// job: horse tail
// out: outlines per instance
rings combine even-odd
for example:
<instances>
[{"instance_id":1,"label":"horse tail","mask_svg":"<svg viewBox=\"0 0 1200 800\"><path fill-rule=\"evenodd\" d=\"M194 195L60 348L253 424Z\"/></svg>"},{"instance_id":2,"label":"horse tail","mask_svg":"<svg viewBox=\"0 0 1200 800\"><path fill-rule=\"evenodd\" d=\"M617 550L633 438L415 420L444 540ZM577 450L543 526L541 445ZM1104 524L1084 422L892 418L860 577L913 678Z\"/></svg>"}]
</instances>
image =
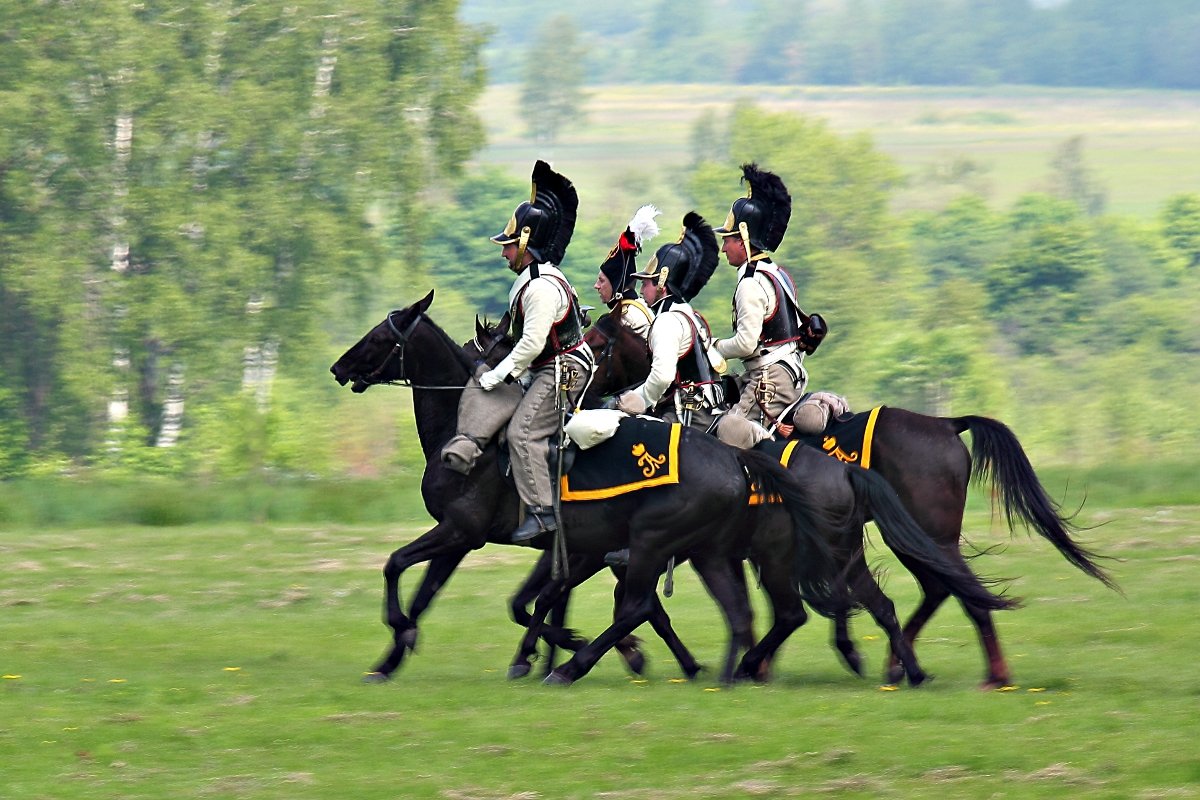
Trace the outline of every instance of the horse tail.
<instances>
[{"instance_id":1,"label":"horse tail","mask_svg":"<svg viewBox=\"0 0 1200 800\"><path fill-rule=\"evenodd\" d=\"M1112 577L1095 562L1099 559L1106 558L1082 546L1072 538L1072 533L1078 533L1079 529L1070 516L1064 516L1058 503L1051 499L1040 482L1016 435L1003 423L993 419L977 416L964 416L955 420L972 435L972 479L977 485L989 484L994 500L1003 509L1008 527L1013 530L1015 519L1034 530L1053 544L1065 558L1079 569L1119 593L1120 588Z\"/></svg>"},{"instance_id":2,"label":"horse tail","mask_svg":"<svg viewBox=\"0 0 1200 800\"><path fill-rule=\"evenodd\" d=\"M772 456L757 451L737 449L737 458L748 476L751 492L760 492L765 497L777 496L791 518L796 552L794 572L803 599L819 614L829 617L850 613L852 606L834 549L822 532L836 526L837 522L798 480Z\"/></svg>"},{"instance_id":3,"label":"horse tail","mask_svg":"<svg viewBox=\"0 0 1200 800\"><path fill-rule=\"evenodd\" d=\"M962 561L951 560L910 515L889 483L876 473L856 467L851 467L847 470L858 506L866 508L879 530L884 541L893 552L911 557L933 572L950 593L964 602L981 609L1001 610L1019 607L1019 599L994 594L984 584Z\"/></svg>"}]
</instances>

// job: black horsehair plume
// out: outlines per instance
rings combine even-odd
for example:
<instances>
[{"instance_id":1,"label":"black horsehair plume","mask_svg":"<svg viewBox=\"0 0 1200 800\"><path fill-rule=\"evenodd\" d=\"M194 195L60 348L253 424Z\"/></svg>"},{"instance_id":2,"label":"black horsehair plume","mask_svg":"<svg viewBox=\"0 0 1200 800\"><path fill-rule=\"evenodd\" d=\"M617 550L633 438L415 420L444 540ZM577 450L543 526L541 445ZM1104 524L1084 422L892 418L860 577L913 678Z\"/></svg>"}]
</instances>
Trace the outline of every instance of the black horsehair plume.
<instances>
[{"instance_id":1,"label":"black horsehair plume","mask_svg":"<svg viewBox=\"0 0 1200 800\"><path fill-rule=\"evenodd\" d=\"M716 269L719 262L719 244L711 226L696 211L688 211L683 218L683 230L679 240L682 244L686 239L690 239L691 248L698 248L698 253L693 250L695 261L691 264L683 281L687 285L681 289L684 297L689 301L704 287Z\"/></svg>"},{"instance_id":2,"label":"black horsehair plume","mask_svg":"<svg viewBox=\"0 0 1200 800\"><path fill-rule=\"evenodd\" d=\"M564 176L554 171L548 163L542 160L536 160L532 175L533 186L530 203L556 208L560 220L552 242L547 244L543 256L546 261L556 264L560 264L573 234L578 206L578 195L571 181ZM553 196L554 200L539 199L539 194L544 193Z\"/></svg>"},{"instance_id":3,"label":"black horsehair plume","mask_svg":"<svg viewBox=\"0 0 1200 800\"><path fill-rule=\"evenodd\" d=\"M769 211L769 218L763 236L767 251L774 251L782 241L790 219L791 209L791 197L783 181L775 174L759 168L755 162L742 164L743 181L751 187L747 197L762 201Z\"/></svg>"}]
</instances>

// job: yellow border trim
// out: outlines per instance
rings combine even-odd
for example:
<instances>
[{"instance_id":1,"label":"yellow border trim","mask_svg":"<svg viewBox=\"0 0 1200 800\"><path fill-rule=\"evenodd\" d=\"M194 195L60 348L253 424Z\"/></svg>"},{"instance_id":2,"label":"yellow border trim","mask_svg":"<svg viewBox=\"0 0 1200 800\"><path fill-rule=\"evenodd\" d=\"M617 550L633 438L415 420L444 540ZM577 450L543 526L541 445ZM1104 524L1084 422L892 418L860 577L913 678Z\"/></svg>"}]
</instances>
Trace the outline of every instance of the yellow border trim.
<instances>
[{"instance_id":1,"label":"yellow border trim","mask_svg":"<svg viewBox=\"0 0 1200 800\"><path fill-rule=\"evenodd\" d=\"M801 444L799 440L791 440L785 448L780 457L780 464L785 467L789 466L791 457L796 447Z\"/></svg>"},{"instance_id":2,"label":"yellow border trim","mask_svg":"<svg viewBox=\"0 0 1200 800\"><path fill-rule=\"evenodd\" d=\"M670 470L656 477L608 488L576 491L569 488L569 475L564 475L560 481L560 499L565 502L607 499L642 489L679 483L679 447L682 425L678 423L672 423L668 448Z\"/></svg>"},{"instance_id":3,"label":"yellow border trim","mask_svg":"<svg viewBox=\"0 0 1200 800\"><path fill-rule=\"evenodd\" d=\"M864 435L863 444L863 454L861 464L862 469L869 469L871 458L873 434L878 415L883 406L877 406L871 410Z\"/></svg>"}]
</instances>

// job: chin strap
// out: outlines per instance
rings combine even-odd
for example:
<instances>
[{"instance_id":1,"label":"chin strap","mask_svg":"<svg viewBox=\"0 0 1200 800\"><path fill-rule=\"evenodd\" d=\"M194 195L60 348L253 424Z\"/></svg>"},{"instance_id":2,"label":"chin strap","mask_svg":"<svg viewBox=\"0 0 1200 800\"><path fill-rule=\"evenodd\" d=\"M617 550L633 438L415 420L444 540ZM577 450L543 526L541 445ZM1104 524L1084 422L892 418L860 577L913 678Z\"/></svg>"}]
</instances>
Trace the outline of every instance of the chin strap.
<instances>
[{"instance_id":1,"label":"chin strap","mask_svg":"<svg viewBox=\"0 0 1200 800\"><path fill-rule=\"evenodd\" d=\"M523 226L518 243L518 249L515 261L511 268L513 272L520 273L523 267L523 263L531 233L531 228L528 226Z\"/></svg>"}]
</instances>

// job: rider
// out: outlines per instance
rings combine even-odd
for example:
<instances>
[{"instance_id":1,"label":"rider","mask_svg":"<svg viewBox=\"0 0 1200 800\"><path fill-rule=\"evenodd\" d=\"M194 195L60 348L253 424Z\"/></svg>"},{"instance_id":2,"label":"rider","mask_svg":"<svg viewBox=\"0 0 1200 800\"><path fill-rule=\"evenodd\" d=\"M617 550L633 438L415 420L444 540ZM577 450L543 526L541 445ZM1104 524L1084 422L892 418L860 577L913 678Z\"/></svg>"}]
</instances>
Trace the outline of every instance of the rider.
<instances>
[{"instance_id":1,"label":"rider","mask_svg":"<svg viewBox=\"0 0 1200 800\"><path fill-rule=\"evenodd\" d=\"M772 428L787 436L793 427L780 422L786 411L796 408L794 425L804 433L817 426L805 416L809 409L796 407L803 394L808 377L802 361L824 334L823 321L818 317L811 318L799 309L794 282L789 274L771 260L771 253L781 244L790 218L791 198L782 179L752 163L743 165L743 181L750 185L746 196L735 201L724 225L715 232L723 238L722 250L731 266L738 270L733 305L733 336L716 341L715 347L724 358L741 358L746 369L740 398L722 419L716 435L724 442L745 448L771 436ZM814 319L820 331L810 331Z\"/></svg>"},{"instance_id":2,"label":"rider","mask_svg":"<svg viewBox=\"0 0 1200 800\"><path fill-rule=\"evenodd\" d=\"M706 321L689 304L709 280L719 261L718 248L712 228L695 211L684 215L681 235L676 242L660 247L643 272L634 273L633 277L642 281L642 297L655 313L649 336L651 359L650 373L644 383L618 396L615 403L617 408L630 414L654 413L657 406L664 419L707 430L713 422L712 410L723 402L718 369L724 370L724 361L711 350L712 336ZM718 361L717 367L710 361L714 356Z\"/></svg>"},{"instance_id":3,"label":"rider","mask_svg":"<svg viewBox=\"0 0 1200 800\"><path fill-rule=\"evenodd\" d=\"M614 311L619 310L620 321L645 340L654 316L638 294L633 275L636 269L635 257L641 253L643 244L658 234L659 228L654 218L662 213L652 205L643 205L635 214L599 269L597 279L593 287L607 306Z\"/></svg>"},{"instance_id":4,"label":"rider","mask_svg":"<svg viewBox=\"0 0 1200 800\"><path fill-rule=\"evenodd\" d=\"M526 511L524 522L512 533L512 542L523 542L557 529L554 511L555 488L550 469L550 439L559 431L562 389L567 409L575 408L592 370L591 350L583 344L582 313L576 292L558 267L573 234L578 198L572 183L540 160L534 165L532 199L519 205L504 230L490 239L503 247L502 255L517 277L508 295L515 347L492 370L482 365L468 384L460 402L457 433L443 449L441 458L450 469L467 474L490 438L506 423L514 481Z\"/></svg>"}]
</instances>

